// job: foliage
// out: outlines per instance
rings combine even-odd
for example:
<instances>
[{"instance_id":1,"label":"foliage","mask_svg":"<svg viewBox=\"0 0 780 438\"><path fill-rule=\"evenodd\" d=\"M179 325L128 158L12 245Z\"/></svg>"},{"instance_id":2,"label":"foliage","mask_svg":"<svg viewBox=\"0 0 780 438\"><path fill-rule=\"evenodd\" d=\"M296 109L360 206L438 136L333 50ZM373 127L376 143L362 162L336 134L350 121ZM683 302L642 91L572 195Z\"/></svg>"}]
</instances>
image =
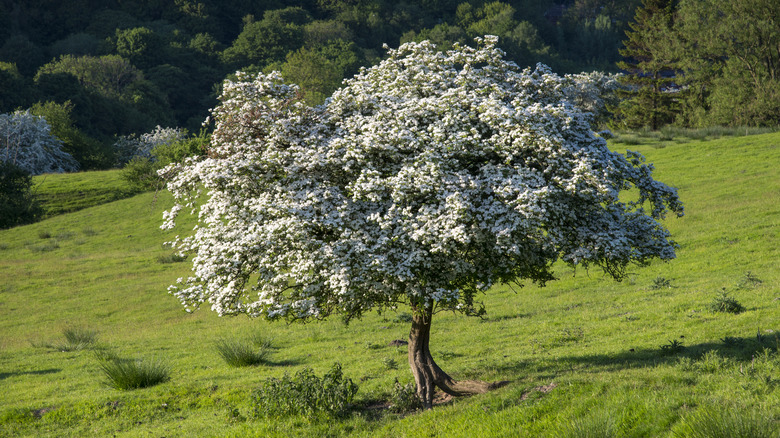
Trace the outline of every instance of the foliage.
<instances>
[{"instance_id":1,"label":"foliage","mask_svg":"<svg viewBox=\"0 0 780 438\"><path fill-rule=\"evenodd\" d=\"M594 136L586 118L561 91L571 83L540 66L535 70L521 70L503 59L492 38L486 38L478 49L462 47L445 55L428 43L410 43L388 53L390 58L352 78L322 107L310 108L298 101L298 87L281 84L278 75L239 76L236 82L225 82L221 106L213 110L216 126L208 156L165 168L169 188L179 202L165 217L165 229L173 226L178 211L192 203L202 187L211 193L200 208L200 225L194 233L175 243L183 251L193 253L193 276L170 289L189 310L207 301L219 315L244 313L268 318L319 319L338 312L348 321L370 309L389 307L402 303L435 302L438 307L475 315L480 309L475 297L495 284L528 279L542 284L551 278L550 267L554 260L585 266L595 264L620 279L629 263L674 258L674 244L658 221L669 210L679 215L683 212L675 190L651 179L651 169L638 154L621 155L608 150L604 139ZM619 192L629 187L638 188L638 201L626 204L619 200ZM651 205L647 215L641 205L646 201Z\"/></svg>"},{"instance_id":2,"label":"foliage","mask_svg":"<svg viewBox=\"0 0 780 438\"><path fill-rule=\"evenodd\" d=\"M753 0L745 2L733 2L725 0L687 1L680 1L678 18L675 28L675 38L681 42L677 51L678 69L684 72L683 84L691 88L692 92L690 98L686 100L686 122L695 126L726 125L735 126L776 126L780 121L780 55L776 49L780 43L780 29L773 25L780 17L780 4L771 0Z\"/></svg>"},{"instance_id":3,"label":"foliage","mask_svg":"<svg viewBox=\"0 0 780 438\"><path fill-rule=\"evenodd\" d=\"M109 352L102 352L98 351L96 354L100 368L104 375L107 385L119 390L130 390L151 387L170 380L170 368L162 362L121 358Z\"/></svg>"},{"instance_id":4,"label":"foliage","mask_svg":"<svg viewBox=\"0 0 780 438\"><path fill-rule=\"evenodd\" d=\"M735 298L733 297L723 288L720 293L716 296L710 304L709 309L714 312L719 312L737 314L745 311L745 307Z\"/></svg>"},{"instance_id":5,"label":"foliage","mask_svg":"<svg viewBox=\"0 0 780 438\"><path fill-rule=\"evenodd\" d=\"M280 379L272 378L265 380L261 387L252 392L252 403L255 415L274 418L295 415L303 415L311 419L339 417L346 415L353 399L358 390L358 386L349 378L344 378L340 363L334 363L331 369L321 378L315 375L312 369L305 368L297 372L292 378L286 375Z\"/></svg>"},{"instance_id":6,"label":"foliage","mask_svg":"<svg viewBox=\"0 0 780 438\"><path fill-rule=\"evenodd\" d=\"M628 39L624 41L625 48L619 51L626 60L618 63L619 67L628 73L619 79L625 87L617 92L622 100L614 108L615 120L611 123L616 127L633 129L649 126L653 131L673 121L678 110L677 105L678 97L673 88L674 80L674 63L665 49L674 44L669 42L675 7L675 0L644 0L642 6L636 12L634 22L630 25L631 31L626 33Z\"/></svg>"},{"instance_id":7,"label":"foliage","mask_svg":"<svg viewBox=\"0 0 780 438\"><path fill-rule=\"evenodd\" d=\"M28 171L8 161L0 161L0 230L36 221L43 213L40 202L36 200L32 191L32 178Z\"/></svg>"},{"instance_id":8,"label":"foliage","mask_svg":"<svg viewBox=\"0 0 780 438\"><path fill-rule=\"evenodd\" d=\"M121 166L127 164L134 158L145 158L150 159L154 158L152 152L155 148L164 145L171 145L181 140L186 136L186 132L178 128L163 128L159 125L152 131L138 136L134 135L120 136L115 143L113 147L116 155L117 165Z\"/></svg>"},{"instance_id":9,"label":"foliage","mask_svg":"<svg viewBox=\"0 0 780 438\"><path fill-rule=\"evenodd\" d=\"M29 110L0 115L0 160L14 164L34 175L46 173L55 173L76 171L79 166L73 157L63 150L62 142L51 134L51 128L44 118L32 114Z\"/></svg>"},{"instance_id":10,"label":"foliage","mask_svg":"<svg viewBox=\"0 0 780 438\"><path fill-rule=\"evenodd\" d=\"M74 106L72 102L68 100L61 104L51 101L35 103L29 110L34 115L43 117L51 127L51 133L63 143L63 150L71 155L79 164L80 170L90 170L108 168L112 163L112 152L100 142L90 137L77 128L72 117Z\"/></svg>"},{"instance_id":11,"label":"foliage","mask_svg":"<svg viewBox=\"0 0 780 438\"><path fill-rule=\"evenodd\" d=\"M158 174L159 170L172 163L182 162L185 158L202 155L205 151L209 136L202 132L197 136L186 138L186 132L176 129L158 127L154 132L142 135L138 140L132 136L123 138L117 141L116 146L124 155L135 154L125 166L122 172L122 176L135 191L154 190L161 188L164 183Z\"/></svg>"},{"instance_id":12,"label":"foliage","mask_svg":"<svg viewBox=\"0 0 780 438\"><path fill-rule=\"evenodd\" d=\"M396 379L393 388L391 399L391 404L389 409L393 412L400 413L406 413L422 409L422 404L417 396L415 383L411 382L403 385Z\"/></svg>"}]
</instances>

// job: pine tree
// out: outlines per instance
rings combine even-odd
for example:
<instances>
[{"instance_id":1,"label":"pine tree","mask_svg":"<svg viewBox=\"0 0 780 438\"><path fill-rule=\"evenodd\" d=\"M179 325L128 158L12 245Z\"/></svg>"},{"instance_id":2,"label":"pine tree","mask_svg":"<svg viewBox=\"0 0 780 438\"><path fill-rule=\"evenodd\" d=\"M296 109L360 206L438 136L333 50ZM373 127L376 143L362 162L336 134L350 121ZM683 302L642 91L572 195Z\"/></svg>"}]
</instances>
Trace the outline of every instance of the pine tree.
<instances>
[{"instance_id":1,"label":"pine tree","mask_svg":"<svg viewBox=\"0 0 780 438\"><path fill-rule=\"evenodd\" d=\"M673 90L675 72L671 47L674 41L672 30L676 0L644 0L641 7L637 9L633 23L629 24L630 30L626 32L627 39L623 41L624 47L619 51L625 60L618 63L618 67L627 72L620 80L624 88L617 92L622 101L613 111L615 117L613 123L617 127L632 129L646 127L656 130L674 120L677 109L678 96Z\"/></svg>"}]
</instances>

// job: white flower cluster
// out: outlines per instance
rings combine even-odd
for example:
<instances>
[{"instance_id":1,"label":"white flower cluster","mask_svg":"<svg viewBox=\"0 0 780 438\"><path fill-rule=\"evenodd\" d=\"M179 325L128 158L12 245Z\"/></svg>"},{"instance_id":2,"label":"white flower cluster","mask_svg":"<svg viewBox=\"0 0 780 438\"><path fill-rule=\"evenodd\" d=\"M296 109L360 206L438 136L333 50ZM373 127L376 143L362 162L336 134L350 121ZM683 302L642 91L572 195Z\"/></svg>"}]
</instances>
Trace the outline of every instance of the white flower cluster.
<instances>
[{"instance_id":1,"label":"white flower cluster","mask_svg":"<svg viewBox=\"0 0 780 438\"><path fill-rule=\"evenodd\" d=\"M126 164L134 157L154 158L151 153L154 148L160 145L173 143L181 140L186 137L186 132L179 128L164 128L158 125L153 131L143 134L138 137L134 135L120 136L113 145L117 158L117 164L122 165Z\"/></svg>"},{"instance_id":2,"label":"white flower cluster","mask_svg":"<svg viewBox=\"0 0 780 438\"><path fill-rule=\"evenodd\" d=\"M493 36L477 40L478 48L459 46L444 54L429 43L409 43L389 52L388 59L346 81L322 107L305 107L296 86L283 84L279 75L239 75L225 84L220 106L212 111L216 126L208 156L172 165L161 171L178 203L165 216L164 228L171 228L183 207L198 213L199 222L191 234L172 243L182 251L193 254L193 275L169 288L189 310L207 301L219 315L240 313L271 318L320 318L339 312L348 319L372 308L434 300L438 306L466 312L474 311L474 296L499 282L551 280L550 265L560 259L575 264L598 264L618 278L628 263L673 258L675 245L658 221L668 210L683 214L675 190L651 179L651 167L643 164L641 156L613 154L591 130L587 117L564 94L571 81L556 75L543 65L525 71L504 60ZM619 192L636 188L635 202L621 202Z\"/></svg>"},{"instance_id":3,"label":"white flower cluster","mask_svg":"<svg viewBox=\"0 0 780 438\"><path fill-rule=\"evenodd\" d=\"M34 175L49 173L55 173L70 172L78 170L79 164L71 155L62 150L63 145L61 141L51 133L51 128L45 118L31 114L29 110L10 113L0 114L0 160L13 163Z\"/></svg>"}]
</instances>

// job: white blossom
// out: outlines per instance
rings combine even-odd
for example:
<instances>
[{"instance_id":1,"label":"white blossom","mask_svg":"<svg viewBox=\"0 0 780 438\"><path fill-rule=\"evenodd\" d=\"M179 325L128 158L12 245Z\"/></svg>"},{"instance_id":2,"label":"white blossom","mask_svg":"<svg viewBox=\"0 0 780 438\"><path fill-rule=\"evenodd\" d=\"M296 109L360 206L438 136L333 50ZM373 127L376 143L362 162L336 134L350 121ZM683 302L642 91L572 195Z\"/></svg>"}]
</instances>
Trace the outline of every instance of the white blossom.
<instances>
[{"instance_id":1,"label":"white blossom","mask_svg":"<svg viewBox=\"0 0 780 438\"><path fill-rule=\"evenodd\" d=\"M62 142L51 133L51 128L45 118L31 114L28 110L11 113L0 114L0 161L10 162L35 175L46 173L59 173L76 171L79 167L78 163L71 155L64 151Z\"/></svg>"},{"instance_id":2,"label":"white blossom","mask_svg":"<svg viewBox=\"0 0 780 438\"><path fill-rule=\"evenodd\" d=\"M640 154L614 154L591 129L588 116L565 92L572 82L553 73L545 66L522 70L504 59L494 36L477 40L478 48L459 46L446 53L437 52L431 42L409 43L389 52L389 58L346 81L321 107L304 106L297 86L284 84L277 73L252 75L238 72L235 80L225 82L220 105L211 112L216 127L208 154L162 169L177 203L164 217L164 228L172 228L179 212L187 208L198 214L198 224L190 234L172 242L179 250L193 254L193 273L169 288L189 310L207 302L219 315L243 313L271 318L323 318L335 312L352 318L371 308L392 307L404 302L434 301L441 307L470 313L476 310L475 295L500 282L531 280L543 283L552 278L551 266L557 259L580 265L598 264L618 279L629 262L643 263L653 258L672 259L675 245L660 221L669 210L681 216L682 208L675 190L653 179ZM634 202L621 201L620 193L632 189Z\"/></svg>"}]
</instances>

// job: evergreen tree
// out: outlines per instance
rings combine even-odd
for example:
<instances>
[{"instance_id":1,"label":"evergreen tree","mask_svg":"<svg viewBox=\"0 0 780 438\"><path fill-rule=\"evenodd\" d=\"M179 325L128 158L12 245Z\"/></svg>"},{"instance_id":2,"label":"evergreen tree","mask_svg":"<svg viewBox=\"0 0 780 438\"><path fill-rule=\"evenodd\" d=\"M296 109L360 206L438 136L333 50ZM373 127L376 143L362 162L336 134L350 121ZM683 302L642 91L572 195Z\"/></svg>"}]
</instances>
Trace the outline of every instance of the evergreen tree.
<instances>
[{"instance_id":1,"label":"evergreen tree","mask_svg":"<svg viewBox=\"0 0 780 438\"><path fill-rule=\"evenodd\" d=\"M637 9L634 22L629 25L631 30L626 31L627 39L623 42L624 48L619 51L625 60L618 63L618 67L627 72L620 80L624 88L618 92L622 102L614 109L615 118L613 123L616 127L629 128L649 127L654 130L673 121L675 117L678 97L673 90L675 72L671 47L673 21L676 4L675 0L644 0L642 6Z\"/></svg>"}]
</instances>

